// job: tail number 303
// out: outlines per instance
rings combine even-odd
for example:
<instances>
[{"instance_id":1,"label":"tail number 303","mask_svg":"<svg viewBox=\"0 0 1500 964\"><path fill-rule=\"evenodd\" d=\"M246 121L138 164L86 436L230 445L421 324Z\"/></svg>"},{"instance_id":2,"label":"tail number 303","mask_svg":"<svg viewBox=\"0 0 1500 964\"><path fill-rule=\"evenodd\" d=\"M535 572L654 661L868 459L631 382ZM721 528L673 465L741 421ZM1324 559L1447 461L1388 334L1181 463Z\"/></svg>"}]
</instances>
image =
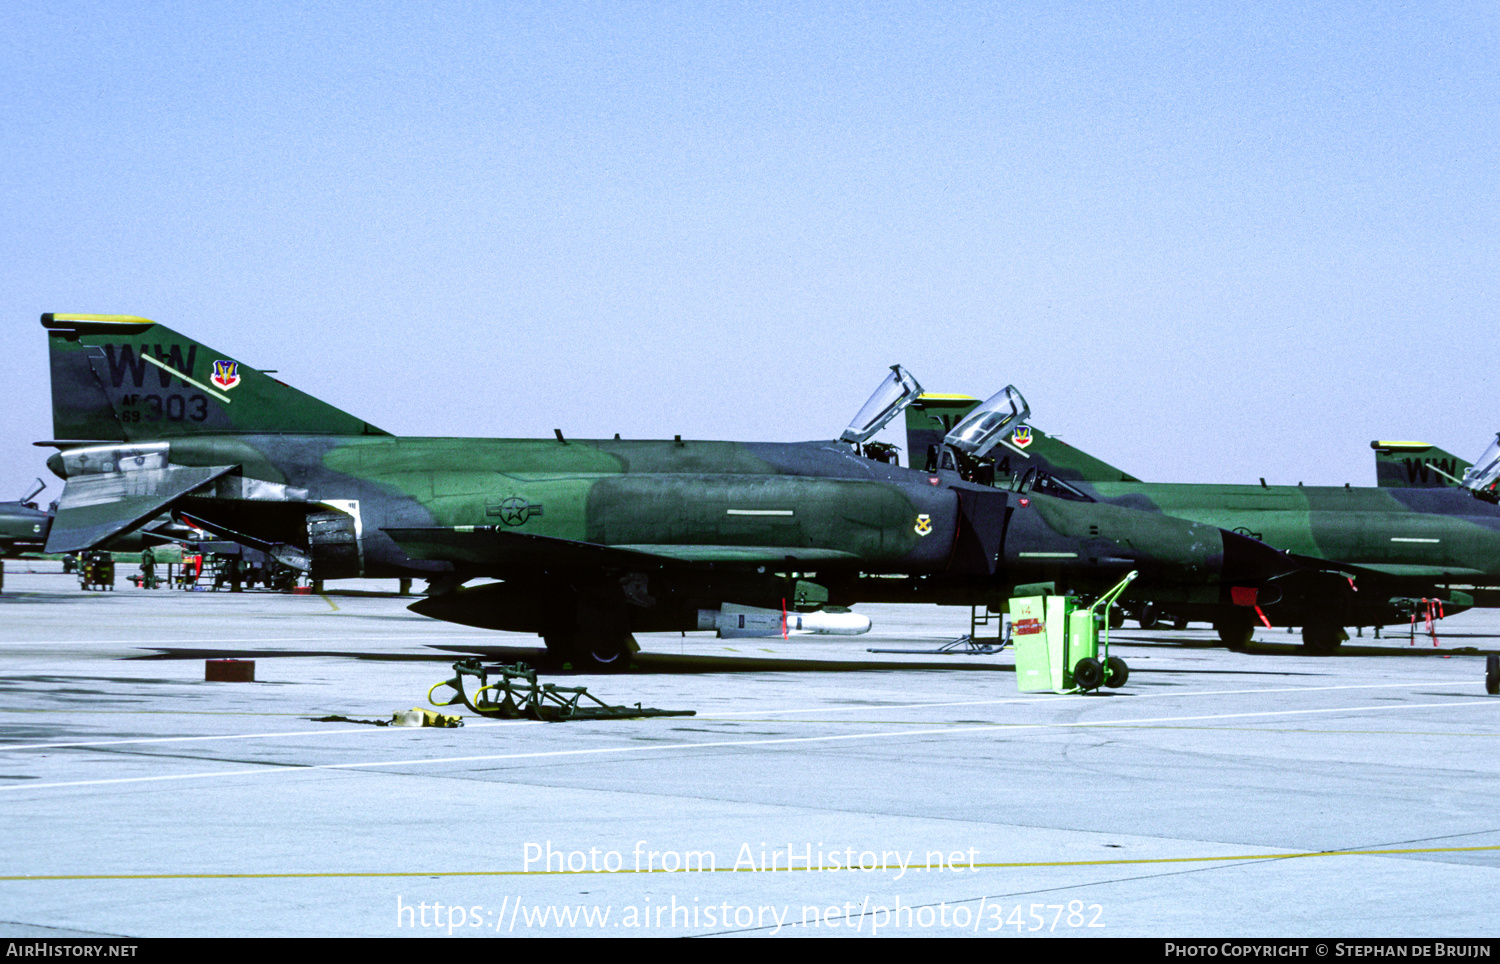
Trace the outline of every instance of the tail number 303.
<instances>
[{"instance_id":1,"label":"tail number 303","mask_svg":"<svg viewBox=\"0 0 1500 964\"><path fill-rule=\"evenodd\" d=\"M189 420L202 423L207 417L207 397L202 394L165 394L126 395L121 413L122 421L136 423L142 422L175 421Z\"/></svg>"}]
</instances>

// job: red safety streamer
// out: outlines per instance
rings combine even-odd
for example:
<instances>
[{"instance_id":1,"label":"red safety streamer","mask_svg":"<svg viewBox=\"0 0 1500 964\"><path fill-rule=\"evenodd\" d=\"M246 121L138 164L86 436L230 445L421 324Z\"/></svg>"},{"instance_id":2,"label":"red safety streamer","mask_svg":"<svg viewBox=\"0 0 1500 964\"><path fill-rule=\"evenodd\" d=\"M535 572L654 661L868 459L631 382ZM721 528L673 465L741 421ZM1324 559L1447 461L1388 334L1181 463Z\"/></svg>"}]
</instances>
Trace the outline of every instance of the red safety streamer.
<instances>
[{"instance_id":1,"label":"red safety streamer","mask_svg":"<svg viewBox=\"0 0 1500 964\"><path fill-rule=\"evenodd\" d=\"M1252 607L1263 625L1268 629L1273 629L1272 625L1261 608L1258 604L1258 588L1233 586L1230 589L1231 601L1233 605L1240 606Z\"/></svg>"}]
</instances>

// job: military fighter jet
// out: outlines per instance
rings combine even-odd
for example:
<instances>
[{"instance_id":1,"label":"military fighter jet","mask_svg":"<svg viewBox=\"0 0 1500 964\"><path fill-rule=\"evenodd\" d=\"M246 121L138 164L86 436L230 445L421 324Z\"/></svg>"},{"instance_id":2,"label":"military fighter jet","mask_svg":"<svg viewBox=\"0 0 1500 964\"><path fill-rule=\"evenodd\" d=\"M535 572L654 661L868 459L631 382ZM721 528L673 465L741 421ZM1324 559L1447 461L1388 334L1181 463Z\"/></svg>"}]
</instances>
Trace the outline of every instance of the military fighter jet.
<instances>
[{"instance_id":1,"label":"military fighter jet","mask_svg":"<svg viewBox=\"0 0 1500 964\"><path fill-rule=\"evenodd\" d=\"M1333 652L1347 636L1344 627L1406 623L1422 599L1437 600L1449 614L1474 605L1500 606L1500 506L1496 506L1495 486L1500 473L1500 439L1451 487L1328 487L1145 483L1029 425L1017 425L994 447L993 472L997 483L1021 491L1064 487L1111 505L1127 506L1229 529L1263 541L1345 580L1304 578L1297 592L1258 600L1282 625L1302 626L1304 645L1313 652ZM1212 620L1224 644L1242 649L1256 628L1247 608L1163 603L1158 606L1178 618ZM920 398L907 409L908 445L924 444L934 419L961 417L974 400L941 395L931 402Z\"/></svg>"},{"instance_id":2,"label":"military fighter jet","mask_svg":"<svg viewBox=\"0 0 1500 964\"><path fill-rule=\"evenodd\" d=\"M49 513L37 507L34 498L45 489L45 484L38 478L35 485L14 502L0 502L0 556L10 557L24 552L40 552L45 544L50 523Z\"/></svg>"},{"instance_id":3,"label":"military fighter jet","mask_svg":"<svg viewBox=\"0 0 1500 964\"><path fill-rule=\"evenodd\" d=\"M1297 570L1284 556L1251 539L1197 523L1046 493L1016 495L965 480L953 467L921 471L894 465L870 437L913 391L914 381L895 369L842 440L789 444L670 440L477 439L396 437L162 325L129 316L47 314L54 408L53 471L66 480L47 550L85 549L170 508L226 538L261 549L320 578L421 575L432 579L431 594L412 609L463 624L540 634L550 650L584 668L622 669L635 648L632 633L722 627L733 606L786 610L889 600L998 605L1017 583L1053 582L1059 591L1100 592L1130 570L1188 603L1227 604ZM1025 416L1025 400L1008 388L953 427L944 440L949 466L980 459ZM487 575L503 581L464 589L464 582Z\"/></svg>"},{"instance_id":4,"label":"military fighter jet","mask_svg":"<svg viewBox=\"0 0 1500 964\"><path fill-rule=\"evenodd\" d=\"M35 485L17 502L0 502L0 556L12 557L27 553L45 553L55 511L55 504L47 510L40 509L33 499L46 485L38 478ZM149 546L157 546L175 542L185 542L198 538L198 531L163 514L134 529L115 536L96 547L123 552L138 552Z\"/></svg>"}]
</instances>

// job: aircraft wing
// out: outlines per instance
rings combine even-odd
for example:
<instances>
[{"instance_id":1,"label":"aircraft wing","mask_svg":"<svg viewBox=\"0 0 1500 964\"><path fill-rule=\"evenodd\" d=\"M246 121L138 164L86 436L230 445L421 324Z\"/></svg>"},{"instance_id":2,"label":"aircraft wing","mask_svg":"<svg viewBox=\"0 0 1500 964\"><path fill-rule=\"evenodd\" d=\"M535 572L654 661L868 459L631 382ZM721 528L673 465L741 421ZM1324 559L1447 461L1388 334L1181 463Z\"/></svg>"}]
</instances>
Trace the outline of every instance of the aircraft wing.
<instances>
[{"instance_id":1,"label":"aircraft wing","mask_svg":"<svg viewBox=\"0 0 1500 964\"><path fill-rule=\"evenodd\" d=\"M213 482L239 467L231 466L193 467L174 466L84 475L69 478L63 490L45 548L46 553L72 552L91 548L117 535L135 528L163 512L174 501Z\"/></svg>"},{"instance_id":2,"label":"aircraft wing","mask_svg":"<svg viewBox=\"0 0 1500 964\"><path fill-rule=\"evenodd\" d=\"M382 529L412 558L487 566L555 566L688 565L705 563L752 564L813 563L858 559L854 554L831 549L744 546L640 544L612 546L516 532L493 526L425 527Z\"/></svg>"},{"instance_id":3,"label":"aircraft wing","mask_svg":"<svg viewBox=\"0 0 1500 964\"><path fill-rule=\"evenodd\" d=\"M1485 571L1472 568L1411 564L1345 564L1341 567L1353 573L1366 572L1390 577L1443 579L1449 577L1472 578L1489 576Z\"/></svg>"},{"instance_id":4,"label":"aircraft wing","mask_svg":"<svg viewBox=\"0 0 1500 964\"><path fill-rule=\"evenodd\" d=\"M1490 576L1485 571L1471 568L1416 564L1350 563L1321 559L1295 554L1287 554L1296 562L1310 569L1345 573L1356 577L1363 575L1379 577L1441 580L1447 578L1458 578L1469 579Z\"/></svg>"}]
</instances>

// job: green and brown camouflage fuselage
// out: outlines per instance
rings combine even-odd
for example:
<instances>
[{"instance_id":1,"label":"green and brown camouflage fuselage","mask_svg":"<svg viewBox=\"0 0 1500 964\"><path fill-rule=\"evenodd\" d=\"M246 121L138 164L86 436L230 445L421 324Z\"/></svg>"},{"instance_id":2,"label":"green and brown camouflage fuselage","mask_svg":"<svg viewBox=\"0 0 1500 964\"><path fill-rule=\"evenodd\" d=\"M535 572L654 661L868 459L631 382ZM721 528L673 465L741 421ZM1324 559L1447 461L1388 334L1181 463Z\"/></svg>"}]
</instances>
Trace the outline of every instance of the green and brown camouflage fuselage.
<instances>
[{"instance_id":1,"label":"green and brown camouflage fuselage","mask_svg":"<svg viewBox=\"0 0 1500 964\"><path fill-rule=\"evenodd\" d=\"M260 547L319 578L425 575L436 591L414 610L473 625L541 633L557 648L611 663L632 631L697 629L698 612L728 603L763 606L895 600L999 605L1015 584L1051 581L1063 589L1097 593L1134 568L1138 588L1185 604L1225 602L1232 585L1261 587L1295 569L1282 556L1249 539L1208 526L1114 506L1011 493L965 481L951 471L922 472L871 461L838 442L780 443L395 437L184 336L144 320L91 316L43 316L51 347L56 453L48 464L67 480L48 550L85 549L167 508L235 541ZM503 582L467 589L461 583L483 575Z\"/></svg>"},{"instance_id":2,"label":"green and brown camouflage fuselage","mask_svg":"<svg viewBox=\"0 0 1500 964\"><path fill-rule=\"evenodd\" d=\"M1418 486L1435 464L1456 476L1469 465L1437 449L1417 443L1376 443L1377 453L1399 454L1398 446L1406 446L1428 461L1405 466L1410 477L1397 487L1392 460L1381 461L1382 487L1144 483L1030 425L1020 438L1008 438L995 484L1020 488L1029 471L1065 480L1078 492L1101 503L1159 513L1240 533L1304 559L1325 562L1328 570L1353 579L1350 591L1342 591L1335 580L1322 580L1324 589L1291 594L1265 607L1281 625L1312 626L1314 635L1325 648L1335 627L1405 622L1419 598L1438 599L1449 613L1474 605L1500 606L1500 507L1458 487ZM1229 623L1220 630L1231 636L1244 635L1243 613L1212 606L1172 606L1175 616ZM922 427L920 399L907 412L908 431ZM948 396L939 396L933 407L945 411L956 408Z\"/></svg>"},{"instance_id":3,"label":"green and brown camouflage fuselage","mask_svg":"<svg viewBox=\"0 0 1500 964\"><path fill-rule=\"evenodd\" d=\"M50 524L49 515L35 506L21 502L0 502L0 556L11 556L27 552L40 552L45 544Z\"/></svg>"}]
</instances>

